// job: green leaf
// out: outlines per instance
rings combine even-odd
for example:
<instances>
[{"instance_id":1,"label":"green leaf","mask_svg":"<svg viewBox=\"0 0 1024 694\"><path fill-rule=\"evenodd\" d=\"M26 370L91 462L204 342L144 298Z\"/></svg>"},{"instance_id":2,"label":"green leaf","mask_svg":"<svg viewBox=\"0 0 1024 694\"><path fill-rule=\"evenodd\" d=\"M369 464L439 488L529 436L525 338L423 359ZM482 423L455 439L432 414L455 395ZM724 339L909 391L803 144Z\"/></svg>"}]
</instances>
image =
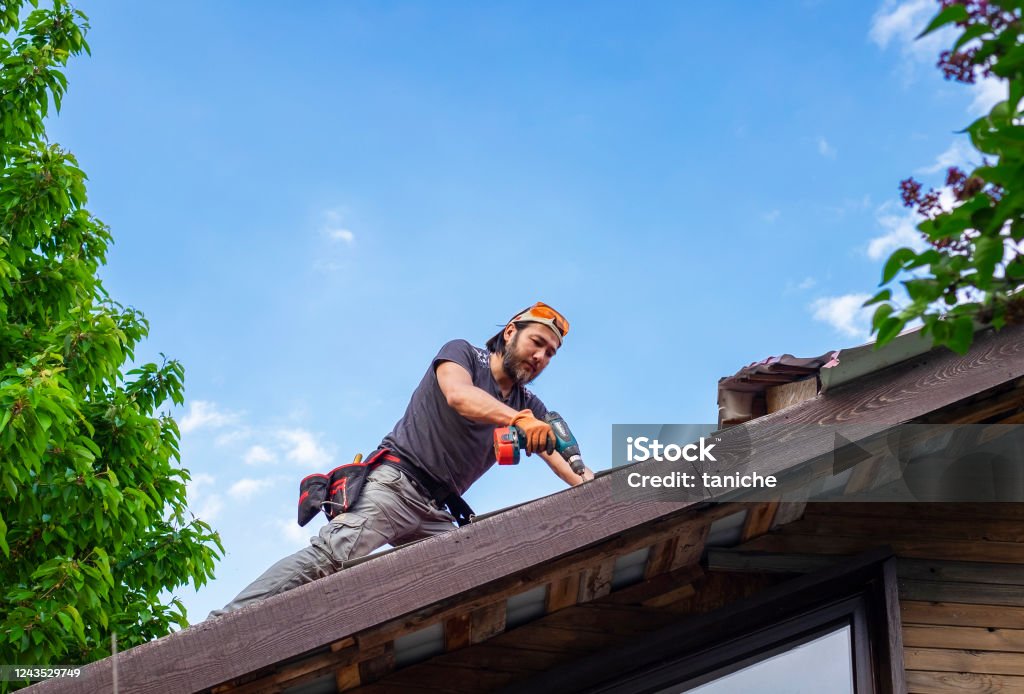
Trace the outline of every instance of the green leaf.
<instances>
[{"instance_id":1,"label":"green leaf","mask_svg":"<svg viewBox=\"0 0 1024 694\"><path fill-rule=\"evenodd\" d=\"M892 296L891 289L883 289L862 304L862 307L867 307L880 302L891 300Z\"/></svg>"},{"instance_id":2,"label":"green leaf","mask_svg":"<svg viewBox=\"0 0 1024 694\"><path fill-rule=\"evenodd\" d=\"M884 319L878 329L878 334L876 340L876 348L882 347L896 337L901 331L907 321L896 316L891 316Z\"/></svg>"},{"instance_id":3,"label":"green leaf","mask_svg":"<svg viewBox=\"0 0 1024 694\"><path fill-rule=\"evenodd\" d=\"M872 332L878 331L883 322L887 319L894 310L893 306L889 304L881 304L874 312L872 320Z\"/></svg>"},{"instance_id":4,"label":"green leaf","mask_svg":"<svg viewBox=\"0 0 1024 694\"><path fill-rule=\"evenodd\" d=\"M980 278L986 281L992 277L996 266L1003 258L1004 246L1002 237L982 236L974 240L974 254L975 262Z\"/></svg>"},{"instance_id":5,"label":"green leaf","mask_svg":"<svg viewBox=\"0 0 1024 694\"><path fill-rule=\"evenodd\" d=\"M992 30L987 24L980 23L969 25L966 29L953 45L952 51L956 52L967 43L972 40L978 38Z\"/></svg>"},{"instance_id":6,"label":"green leaf","mask_svg":"<svg viewBox=\"0 0 1024 694\"><path fill-rule=\"evenodd\" d=\"M883 285L890 282L902 268L904 264L917 257L917 254L910 248L903 247L896 250L891 254L884 267L881 284Z\"/></svg>"},{"instance_id":7,"label":"green leaf","mask_svg":"<svg viewBox=\"0 0 1024 694\"><path fill-rule=\"evenodd\" d=\"M954 4L938 13L924 30L915 39L919 39L931 33L948 24L956 22L965 22L969 20L969 15L965 7L958 4Z\"/></svg>"},{"instance_id":8,"label":"green leaf","mask_svg":"<svg viewBox=\"0 0 1024 694\"><path fill-rule=\"evenodd\" d=\"M903 282L908 294L913 301L918 302L929 303L940 297L943 287L936 280L928 278L921 278L909 280Z\"/></svg>"},{"instance_id":9,"label":"green leaf","mask_svg":"<svg viewBox=\"0 0 1024 694\"><path fill-rule=\"evenodd\" d=\"M953 322L951 335L946 343L949 348L961 355L966 354L972 344L974 335L974 327L973 320L968 316L960 316Z\"/></svg>"}]
</instances>

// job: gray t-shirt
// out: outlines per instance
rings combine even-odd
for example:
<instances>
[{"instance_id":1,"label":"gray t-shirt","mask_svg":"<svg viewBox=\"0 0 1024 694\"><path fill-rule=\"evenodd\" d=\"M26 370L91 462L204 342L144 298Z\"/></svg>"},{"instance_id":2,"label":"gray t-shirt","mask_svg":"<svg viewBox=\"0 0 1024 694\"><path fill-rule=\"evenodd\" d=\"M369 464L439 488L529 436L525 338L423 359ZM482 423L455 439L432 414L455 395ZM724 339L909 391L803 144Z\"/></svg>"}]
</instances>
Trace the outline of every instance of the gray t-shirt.
<instances>
[{"instance_id":1,"label":"gray t-shirt","mask_svg":"<svg viewBox=\"0 0 1024 694\"><path fill-rule=\"evenodd\" d=\"M442 347L414 392L404 415L380 444L394 451L399 457L412 463L457 493L461 495L496 462L493 449L493 432L497 424L473 421L459 414L449 406L437 380L436 369L441 362L450 361L460 365L470 373L473 384L516 410L531 409L536 417L543 418L548 410L539 398L523 386L514 387L508 398L503 398L499 387L490 370L488 352L462 340L453 340Z\"/></svg>"}]
</instances>

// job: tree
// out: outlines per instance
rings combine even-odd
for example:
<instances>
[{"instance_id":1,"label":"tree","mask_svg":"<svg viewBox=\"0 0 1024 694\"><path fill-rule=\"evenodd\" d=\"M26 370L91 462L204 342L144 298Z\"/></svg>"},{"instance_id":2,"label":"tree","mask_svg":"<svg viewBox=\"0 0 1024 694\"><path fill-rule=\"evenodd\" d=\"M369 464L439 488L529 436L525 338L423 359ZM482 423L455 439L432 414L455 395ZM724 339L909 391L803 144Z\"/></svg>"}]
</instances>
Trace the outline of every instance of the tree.
<instances>
[{"instance_id":1,"label":"tree","mask_svg":"<svg viewBox=\"0 0 1024 694\"><path fill-rule=\"evenodd\" d=\"M70 57L86 52L87 17L61 0L26 13L23 0L0 2L0 553L0 664L80 664L109 655L112 632L124 648L167 634L172 625L188 626L183 606L166 592L191 581L198 587L212 577L215 560L224 549L207 523L188 517L185 488L188 472L180 468L179 431L172 417L156 412L164 403L183 403L183 367L173 360L131 368L135 348L149 331L143 314L110 299L97 276L111 239L110 230L86 210L85 178L73 155L47 140L44 124L48 113L59 109L68 84L62 71Z\"/></svg>"},{"instance_id":2,"label":"tree","mask_svg":"<svg viewBox=\"0 0 1024 694\"><path fill-rule=\"evenodd\" d=\"M983 162L969 174L955 167L948 169L946 183L954 201L944 206L940 190L923 191L921 184L910 177L900 184L904 205L915 209L924 220L917 226L928 246L921 253L908 247L895 250L884 266L881 285L893 284L899 275L909 303L896 305L891 288L881 289L865 306L877 304L872 323L879 347L892 340L909 322L921 319L924 334L960 353L965 353L972 343L976 324L999 327L1024 321L1024 295L1019 291L1024 280L1024 258L1019 251L1024 235L1024 122L1019 108L1024 92L1024 50L1021 0L940 0L940 10L920 36L950 25L958 29L952 49L942 52L938 64L946 78L969 84L981 76L1005 81L1006 98L964 130Z\"/></svg>"}]
</instances>

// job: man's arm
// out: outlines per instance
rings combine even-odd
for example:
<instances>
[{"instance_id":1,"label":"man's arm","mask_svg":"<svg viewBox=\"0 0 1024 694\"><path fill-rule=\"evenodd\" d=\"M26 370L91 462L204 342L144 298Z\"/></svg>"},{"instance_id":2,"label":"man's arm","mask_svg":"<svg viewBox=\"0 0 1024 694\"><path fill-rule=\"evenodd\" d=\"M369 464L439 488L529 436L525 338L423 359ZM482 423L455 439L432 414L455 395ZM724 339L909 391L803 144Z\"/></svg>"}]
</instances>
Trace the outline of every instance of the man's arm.
<instances>
[{"instance_id":1,"label":"man's arm","mask_svg":"<svg viewBox=\"0 0 1024 694\"><path fill-rule=\"evenodd\" d=\"M435 368L439 386L449 405L462 416L475 421L492 423L499 426L506 426L517 413L517 411L501 402L485 391L473 385L470 373L457 362L444 361Z\"/></svg>"},{"instance_id":2,"label":"man's arm","mask_svg":"<svg viewBox=\"0 0 1024 694\"><path fill-rule=\"evenodd\" d=\"M461 415L475 421L487 422L504 427L518 412L501 402L483 390L473 385L470 373L463 367L455 362L445 361L437 366L436 371L439 386L449 405ZM556 452L551 454L539 453L555 474L568 484L573 486L594 478L593 472L586 468L583 477L574 473L566 460Z\"/></svg>"},{"instance_id":3,"label":"man's arm","mask_svg":"<svg viewBox=\"0 0 1024 694\"><path fill-rule=\"evenodd\" d=\"M544 452L537 454L542 457L554 473L572 487L594 478L594 474L589 468L585 467L583 476L579 475L572 471L571 466L557 451L551 454Z\"/></svg>"}]
</instances>

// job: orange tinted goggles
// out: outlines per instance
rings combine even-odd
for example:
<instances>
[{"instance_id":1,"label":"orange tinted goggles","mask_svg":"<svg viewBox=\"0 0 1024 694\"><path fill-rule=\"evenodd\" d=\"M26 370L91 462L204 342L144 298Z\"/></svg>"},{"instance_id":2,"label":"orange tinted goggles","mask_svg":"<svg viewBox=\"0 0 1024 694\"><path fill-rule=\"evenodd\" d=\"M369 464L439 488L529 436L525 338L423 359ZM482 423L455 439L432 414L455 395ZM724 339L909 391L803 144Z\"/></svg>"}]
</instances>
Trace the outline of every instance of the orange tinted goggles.
<instances>
[{"instance_id":1,"label":"orange tinted goggles","mask_svg":"<svg viewBox=\"0 0 1024 694\"><path fill-rule=\"evenodd\" d=\"M569 331L569 322L557 311L543 302L539 302L521 312L508 322L513 323L523 321L528 321L542 323L550 326L556 330L562 337L566 336Z\"/></svg>"}]
</instances>

